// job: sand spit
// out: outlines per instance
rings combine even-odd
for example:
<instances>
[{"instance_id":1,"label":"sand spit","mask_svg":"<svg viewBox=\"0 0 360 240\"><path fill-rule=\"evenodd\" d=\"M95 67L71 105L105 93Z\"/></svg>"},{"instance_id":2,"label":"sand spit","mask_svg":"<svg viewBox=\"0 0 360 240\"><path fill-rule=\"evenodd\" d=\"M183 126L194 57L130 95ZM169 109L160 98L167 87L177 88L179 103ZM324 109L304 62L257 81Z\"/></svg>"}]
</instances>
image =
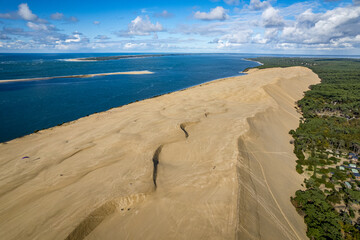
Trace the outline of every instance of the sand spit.
<instances>
[{"instance_id":1,"label":"sand spit","mask_svg":"<svg viewBox=\"0 0 360 240\"><path fill-rule=\"evenodd\" d=\"M89 78L99 76L121 75L129 75L148 74L152 74L154 73L146 70L142 71L137 71L117 72L108 73L88 74L76 75L60 76L46 77L32 78L20 79L0 80L0 85L1 83L16 82L35 81L46 80L64 78Z\"/></svg>"},{"instance_id":2,"label":"sand spit","mask_svg":"<svg viewBox=\"0 0 360 240\"><path fill-rule=\"evenodd\" d=\"M249 59L244 59L246 58L242 59L246 61L254 62L258 63L260 65L264 65L264 64L258 61L251 60Z\"/></svg>"},{"instance_id":3,"label":"sand spit","mask_svg":"<svg viewBox=\"0 0 360 240\"><path fill-rule=\"evenodd\" d=\"M295 172L295 161L288 131L296 127L300 116L294 108L294 103L310 85L321 81L312 71L303 67L293 67L259 70L250 70L248 75L217 80L181 91L131 104L87 117L14 140L0 146L0 236L5 239L306 239L305 226L302 219L291 205L289 198L302 182L302 177Z\"/></svg>"}]
</instances>

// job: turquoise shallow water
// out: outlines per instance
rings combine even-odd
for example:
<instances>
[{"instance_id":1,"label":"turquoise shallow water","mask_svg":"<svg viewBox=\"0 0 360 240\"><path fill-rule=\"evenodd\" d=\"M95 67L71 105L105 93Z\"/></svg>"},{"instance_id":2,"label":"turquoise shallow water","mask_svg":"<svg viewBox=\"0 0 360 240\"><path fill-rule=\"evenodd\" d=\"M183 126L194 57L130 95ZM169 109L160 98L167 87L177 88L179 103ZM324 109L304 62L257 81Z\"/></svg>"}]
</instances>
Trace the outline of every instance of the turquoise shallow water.
<instances>
[{"instance_id":1,"label":"turquoise shallow water","mask_svg":"<svg viewBox=\"0 0 360 240\"><path fill-rule=\"evenodd\" d=\"M71 121L90 114L107 110L114 107L122 106L131 102L182 89L205 82L220 78L238 75L246 68L257 66L259 63L243 60L244 55L229 54L174 55L170 56L124 59L108 61L88 62L69 62L63 60L72 58L97 56L116 55L120 54L0 54L0 80L85 74L129 71L148 70L155 73L151 75L125 75L103 76L88 78L76 78L56 79L26 82L0 83L0 142L7 141L33 132L37 130L52 127L65 122Z\"/></svg>"}]
</instances>

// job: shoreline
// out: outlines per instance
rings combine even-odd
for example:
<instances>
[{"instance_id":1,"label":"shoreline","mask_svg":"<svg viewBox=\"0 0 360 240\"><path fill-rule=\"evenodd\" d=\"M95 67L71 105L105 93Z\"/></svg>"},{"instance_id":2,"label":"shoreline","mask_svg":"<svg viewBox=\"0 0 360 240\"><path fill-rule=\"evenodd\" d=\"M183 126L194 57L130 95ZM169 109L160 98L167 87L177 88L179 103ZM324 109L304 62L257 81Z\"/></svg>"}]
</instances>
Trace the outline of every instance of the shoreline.
<instances>
[{"instance_id":1,"label":"shoreline","mask_svg":"<svg viewBox=\"0 0 360 240\"><path fill-rule=\"evenodd\" d=\"M9 231L1 233L8 239L20 238L31 229L38 229L30 234L33 239L39 236L46 239L73 237L80 239L110 239L128 237L133 239L142 237L157 238L186 236L195 238L208 237L231 239L235 237L254 238L260 235L267 239L298 239L306 236L302 217L298 215L289 200L294 188L298 188L302 181L295 170L295 156L289 143L288 131L298 124L299 116L294 108L296 100L300 99L306 88L320 80L311 70L303 67L281 69L250 69L246 75L215 80L174 92L140 101L89 116L0 144L0 155L1 172L6 183L0 189L0 206L5 206L1 212L0 224ZM156 174L154 168L154 159L158 162ZM50 231L54 223L58 230ZM96 219L95 227L89 223Z\"/></svg>"},{"instance_id":2,"label":"shoreline","mask_svg":"<svg viewBox=\"0 0 360 240\"><path fill-rule=\"evenodd\" d=\"M243 58L243 60L257 63L261 66L264 65L264 64L259 61L251 60L252 59ZM245 68L244 72L246 70ZM250 69L252 68L247 68Z\"/></svg>"},{"instance_id":3,"label":"shoreline","mask_svg":"<svg viewBox=\"0 0 360 240\"><path fill-rule=\"evenodd\" d=\"M45 128L35 129L34 131L24 135L4 141L0 142L0 144L5 144L8 142L16 139L25 137L32 134L37 133L40 131L57 127L76 121L79 119L90 116L94 114L96 114L108 111L115 108L120 108L136 102L145 101L145 100L159 97L170 94L174 92L184 91L185 90L189 89L209 83L216 81L221 80L228 78L244 76L245 75L249 73L245 70L250 70L252 69L257 70L257 67L253 67L243 70L245 71L239 72L239 75L236 75L223 78L219 78L203 82L204 83L197 84L182 88L177 90L155 95L144 99L138 99L123 105L118 106L110 108L106 110L99 112L94 112L82 117L72 120L60 123L55 125L51 127ZM140 74L154 74L154 72L151 72L147 70L143 70L145 71L136 71L137 72L141 72ZM72 76L54 77L43 79L44 80L55 78L69 78L74 76L73 74ZM84 75L74 75L77 76L86 76ZM108 74L111 75L115 75L113 74ZM103 75L98 75L101 76L105 76ZM28 81L32 81L33 80L28 80ZM0 83L1 85L1 81L0 79ZM145 73L141 73L144 72L147 72ZM124 72L119 72L122 73ZM32 79L34 78L29 78Z\"/></svg>"},{"instance_id":4,"label":"shoreline","mask_svg":"<svg viewBox=\"0 0 360 240\"><path fill-rule=\"evenodd\" d=\"M44 77L32 78L18 79L14 79L0 80L0 85L1 83L18 82L34 81L49 80L53 79L72 78L90 78L98 76L102 76L119 75L135 75L150 74L154 74L154 72L152 72L145 70L141 70L143 71L136 71L116 72L107 73L87 74L74 75L62 76Z\"/></svg>"}]
</instances>

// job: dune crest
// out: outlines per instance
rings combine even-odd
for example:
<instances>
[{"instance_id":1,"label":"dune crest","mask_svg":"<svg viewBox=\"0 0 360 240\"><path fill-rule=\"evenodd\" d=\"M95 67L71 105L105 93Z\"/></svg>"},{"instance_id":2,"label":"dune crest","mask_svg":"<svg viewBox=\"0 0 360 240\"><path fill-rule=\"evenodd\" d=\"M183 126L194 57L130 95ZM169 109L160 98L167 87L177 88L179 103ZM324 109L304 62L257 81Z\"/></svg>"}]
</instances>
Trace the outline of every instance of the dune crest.
<instances>
[{"instance_id":1,"label":"dune crest","mask_svg":"<svg viewBox=\"0 0 360 240\"><path fill-rule=\"evenodd\" d=\"M306 239L306 226L291 204L289 198L301 186L302 178L295 170L296 160L288 131L297 127L300 115L295 111L295 101L301 98L309 85L317 83L321 80L309 69L302 67L250 70L248 75L217 80L177 92L131 104L87 117L14 140L0 146L0 234L5 239Z\"/></svg>"}]
</instances>

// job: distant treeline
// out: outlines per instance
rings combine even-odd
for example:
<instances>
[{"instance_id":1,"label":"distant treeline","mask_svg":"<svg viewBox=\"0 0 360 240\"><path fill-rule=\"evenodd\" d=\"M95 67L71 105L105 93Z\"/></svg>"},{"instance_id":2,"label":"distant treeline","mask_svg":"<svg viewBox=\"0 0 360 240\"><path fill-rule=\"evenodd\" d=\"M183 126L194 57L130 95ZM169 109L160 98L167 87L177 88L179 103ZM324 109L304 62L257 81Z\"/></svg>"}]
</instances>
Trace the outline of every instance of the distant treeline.
<instances>
[{"instance_id":1,"label":"distant treeline","mask_svg":"<svg viewBox=\"0 0 360 240\"><path fill-rule=\"evenodd\" d=\"M303 216L308 229L307 234L310 239L360 239L360 217L355 219L360 213L359 207L360 199L360 182L345 170L341 171L338 166L350 152L359 154L360 148L360 59L352 59L293 58L258 57L260 58L251 59L265 64L257 68L303 66L311 69L321 78L321 83L310 87L310 90L306 92L304 98L296 102L303 115L298 128L289 132L294 138L294 152L298 158L296 169L300 174L305 172L305 176L311 176L305 179L306 191L298 190L291 200L293 204ZM348 189L344 185L345 180L351 182L352 189ZM345 206L344 210L336 211L335 207L341 205Z\"/></svg>"}]
</instances>

